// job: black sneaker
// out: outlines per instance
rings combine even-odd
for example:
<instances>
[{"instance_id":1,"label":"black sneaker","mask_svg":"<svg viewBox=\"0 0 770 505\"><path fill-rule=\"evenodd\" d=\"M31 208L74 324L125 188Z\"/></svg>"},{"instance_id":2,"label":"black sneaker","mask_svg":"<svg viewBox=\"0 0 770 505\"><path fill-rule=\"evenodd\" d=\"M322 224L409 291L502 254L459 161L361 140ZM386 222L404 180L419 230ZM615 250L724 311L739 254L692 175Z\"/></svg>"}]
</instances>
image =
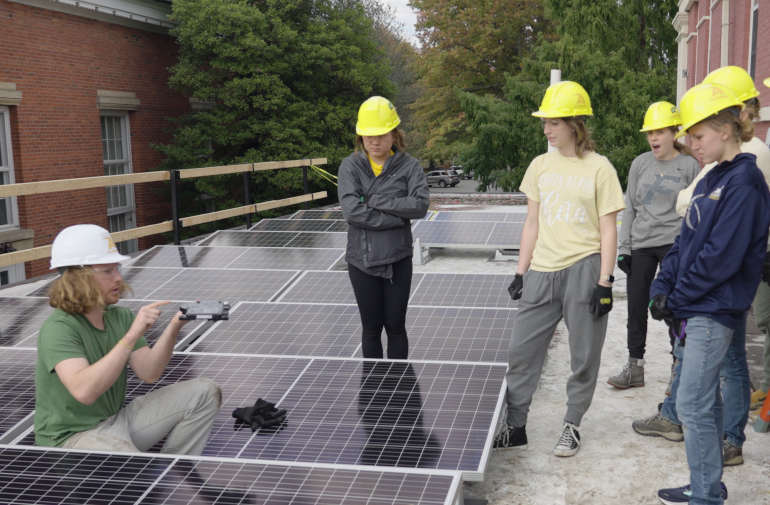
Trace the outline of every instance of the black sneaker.
<instances>
[{"instance_id":1,"label":"black sneaker","mask_svg":"<svg viewBox=\"0 0 770 505\"><path fill-rule=\"evenodd\" d=\"M562 430L560 437L554 449L554 455L561 457L567 457L575 455L578 452L580 444L580 436L577 427L570 423L565 423Z\"/></svg>"},{"instance_id":2,"label":"black sneaker","mask_svg":"<svg viewBox=\"0 0 770 505\"><path fill-rule=\"evenodd\" d=\"M493 447L494 450L503 450L507 449L526 450L528 446L528 442L526 432L526 426L518 428L506 425L500 432L494 442Z\"/></svg>"},{"instance_id":3,"label":"black sneaker","mask_svg":"<svg viewBox=\"0 0 770 505\"><path fill-rule=\"evenodd\" d=\"M691 486L687 485L679 488L663 489L658 491L658 496L661 502L667 505L673 505L688 504L690 500L691 490ZM724 483L721 483L721 496L724 501L728 498L728 494L727 489Z\"/></svg>"}]
</instances>

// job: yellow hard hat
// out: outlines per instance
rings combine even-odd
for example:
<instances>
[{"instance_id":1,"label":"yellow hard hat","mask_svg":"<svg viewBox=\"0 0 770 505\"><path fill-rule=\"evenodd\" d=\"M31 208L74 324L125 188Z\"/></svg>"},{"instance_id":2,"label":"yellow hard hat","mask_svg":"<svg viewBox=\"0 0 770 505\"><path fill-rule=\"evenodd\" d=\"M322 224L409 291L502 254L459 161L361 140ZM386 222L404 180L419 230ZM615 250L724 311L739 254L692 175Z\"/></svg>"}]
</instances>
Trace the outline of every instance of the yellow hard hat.
<instances>
[{"instance_id":1,"label":"yellow hard hat","mask_svg":"<svg viewBox=\"0 0 770 505\"><path fill-rule=\"evenodd\" d=\"M731 89L724 85L713 83L703 83L693 87L685 93L680 103L680 108L683 125L682 130L674 138L679 138L686 135L687 130L696 124L728 108L735 107L739 110L744 109L744 104L734 93Z\"/></svg>"},{"instance_id":2,"label":"yellow hard hat","mask_svg":"<svg viewBox=\"0 0 770 505\"><path fill-rule=\"evenodd\" d=\"M658 130L681 125L682 123L681 115L675 106L669 102L661 101L653 104L649 107L645 115L643 127L639 132Z\"/></svg>"},{"instance_id":3,"label":"yellow hard hat","mask_svg":"<svg viewBox=\"0 0 770 505\"><path fill-rule=\"evenodd\" d=\"M741 102L745 102L760 95L759 91L756 88L753 80L746 70L740 67L734 66L726 66L718 69L707 75L702 83L714 83L724 85L731 89Z\"/></svg>"},{"instance_id":4,"label":"yellow hard hat","mask_svg":"<svg viewBox=\"0 0 770 505\"><path fill-rule=\"evenodd\" d=\"M395 108L391 102L385 98L379 96L375 96L368 99L361 105L358 115L358 121L356 127L356 134L363 136L377 136L385 134L396 128L400 123L400 119Z\"/></svg>"},{"instance_id":5,"label":"yellow hard hat","mask_svg":"<svg viewBox=\"0 0 770 505\"><path fill-rule=\"evenodd\" d=\"M580 116L593 116L589 95L580 84L569 81L563 81L552 85L547 89L539 110L533 113L532 116L543 118L556 118Z\"/></svg>"}]
</instances>

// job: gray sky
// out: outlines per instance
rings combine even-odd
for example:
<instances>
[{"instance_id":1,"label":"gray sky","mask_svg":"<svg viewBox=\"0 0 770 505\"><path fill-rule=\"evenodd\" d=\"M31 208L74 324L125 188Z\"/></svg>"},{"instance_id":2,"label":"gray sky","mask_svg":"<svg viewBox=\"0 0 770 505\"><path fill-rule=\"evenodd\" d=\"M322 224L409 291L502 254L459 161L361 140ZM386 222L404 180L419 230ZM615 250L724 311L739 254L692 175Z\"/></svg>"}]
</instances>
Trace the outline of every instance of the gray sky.
<instances>
[{"instance_id":1,"label":"gray sky","mask_svg":"<svg viewBox=\"0 0 770 505\"><path fill-rule=\"evenodd\" d=\"M417 41L414 35L414 27L416 20L416 14L407 4L409 0L380 0L383 4L388 4L395 8L396 12L396 16L399 22L403 23L406 34L409 36L413 44L417 46Z\"/></svg>"}]
</instances>

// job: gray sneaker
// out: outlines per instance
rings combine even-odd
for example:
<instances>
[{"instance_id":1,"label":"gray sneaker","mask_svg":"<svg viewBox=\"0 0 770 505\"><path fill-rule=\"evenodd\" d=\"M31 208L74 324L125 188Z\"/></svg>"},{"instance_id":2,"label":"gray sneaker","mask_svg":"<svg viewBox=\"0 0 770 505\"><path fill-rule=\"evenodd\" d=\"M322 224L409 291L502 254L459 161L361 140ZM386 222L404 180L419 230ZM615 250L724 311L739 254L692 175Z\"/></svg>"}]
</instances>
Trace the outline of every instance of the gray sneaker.
<instances>
[{"instance_id":1,"label":"gray sneaker","mask_svg":"<svg viewBox=\"0 0 770 505\"><path fill-rule=\"evenodd\" d=\"M676 361L671 365L671 372L670 379L667 386L665 393L666 396L671 396L671 392L673 381L676 375L675 371L675 367L678 362L678 360L674 360Z\"/></svg>"},{"instance_id":2,"label":"gray sneaker","mask_svg":"<svg viewBox=\"0 0 770 505\"><path fill-rule=\"evenodd\" d=\"M619 389L627 389L633 387L644 387L644 368L645 360L643 359L629 358L627 363L618 375L610 377L607 383Z\"/></svg>"},{"instance_id":3,"label":"gray sneaker","mask_svg":"<svg viewBox=\"0 0 770 505\"><path fill-rule=\"evenodd\" d=\"M683 430L681 426L671 422L667 419L659 412L646 419L642 420L633 421L632 426L637 433L647 436L659 436L675 442L679 442L684 440Z\"/></svg>"},{"instance_id":4,"label":"gray sneaker","mask_svg":"<svg viewBox=\"0 0 770 505\"><path fill-rule=\"evenodd\" d=\"M742 455L742 448L733 445L726 440L725 440L723 444L723 466L733 466L740 465L744 463L744 459Z\"/></svg>"}]
</instances>

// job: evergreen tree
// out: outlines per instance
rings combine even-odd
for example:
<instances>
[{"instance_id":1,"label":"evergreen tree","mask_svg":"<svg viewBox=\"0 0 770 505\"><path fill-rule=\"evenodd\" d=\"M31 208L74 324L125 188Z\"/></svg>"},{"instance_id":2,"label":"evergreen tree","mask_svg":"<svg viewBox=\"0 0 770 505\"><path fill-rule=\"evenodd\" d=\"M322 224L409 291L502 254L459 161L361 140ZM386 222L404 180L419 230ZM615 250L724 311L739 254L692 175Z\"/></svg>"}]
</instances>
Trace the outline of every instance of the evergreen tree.
<instances>
[{"instance_id":1,"label":"evergreen tree","mask_svg":"<svg viewBox=\"0 0 770 505\"><path fill-rule=\"evenodd\" d=\"M608 157L615 167L624 186L631 163L636 156L649 149L643 134L639 133L646 109L651 103L662 100L675 102L676 32L670 24L678 8L675 0L546 0L546 13L552 20L558 20L556 41L541 40L518 74L507 74L503 98L477 95L456 90L474 136L473 145L461 155L463 165L474 172L482 190L491 185L516 191L531 160L548 149L538 120L530 115L538 108L550 80L550 69L562 69L562 79L581 83L591 98L594 115L588 122L599 153Z\"/></svg>"},{"instance_id":2,"label":"evergreen tree","mask_svg":"<svg viewBox=\"0 0 770 505\"><path fill-rule=\"evenodd\" d=\"M371 95L389 95L395 90L388 78L390 67L372 36L373 24L361 2L337 0L174 0L173 17L179 25L171 31L180 46L180 60L171 70L170 86L201 100L216 102L217 108L179 118L173 144L156 147L167 156L161 169L185 168L325 156L333 168L352 151L357 113L360 104ZM196 214L202 211L199 195L204 194L219 209L242 205L243 187L241 176L220 176L184 182L182 215ZM252 173L252 201L283 198L303 193L301 168ZM328 189L332 203L336 197L336 188L313 175L313 190ZM224 222L222 226L232 226L236 222Z\"/></svg>"}]
</instances>

